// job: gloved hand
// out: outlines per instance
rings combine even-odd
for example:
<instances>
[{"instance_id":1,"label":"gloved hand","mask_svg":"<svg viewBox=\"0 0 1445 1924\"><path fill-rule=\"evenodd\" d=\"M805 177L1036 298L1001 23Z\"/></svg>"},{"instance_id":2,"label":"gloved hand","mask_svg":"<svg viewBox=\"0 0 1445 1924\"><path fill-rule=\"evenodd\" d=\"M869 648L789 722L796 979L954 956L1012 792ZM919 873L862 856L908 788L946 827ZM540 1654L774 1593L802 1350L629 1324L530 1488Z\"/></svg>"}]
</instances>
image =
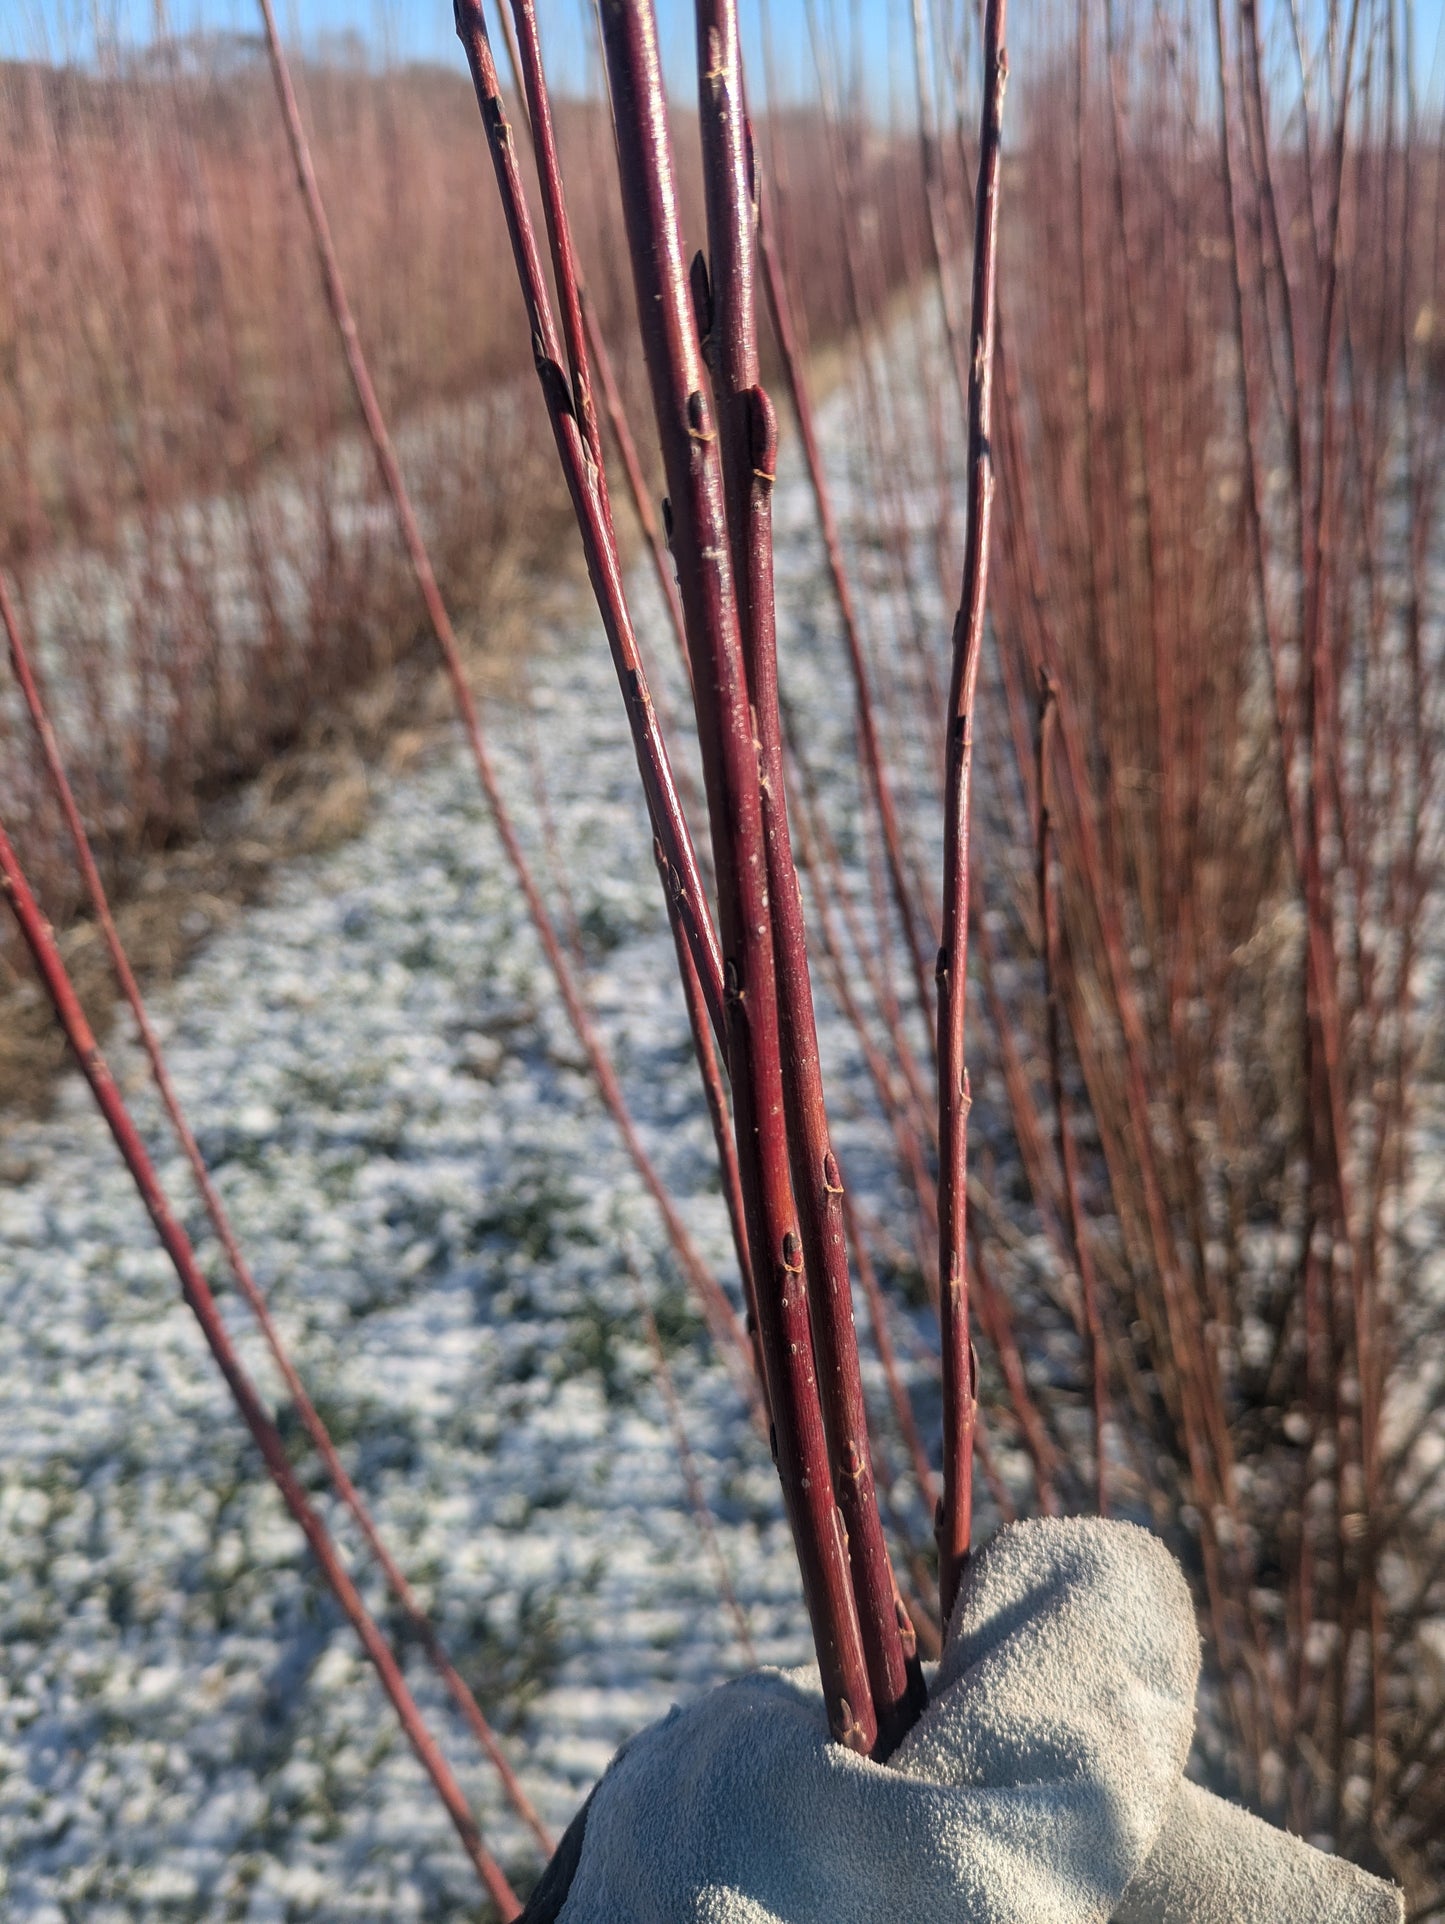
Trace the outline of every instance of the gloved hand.
<instances>
[{"instance_id":1,"label":"gloved hand","mask_svg":"<svg viewBox=\"0 0 1445 1924\"><path fill-rule=\"evenodd\" d=\"M671 1714L623 1747L564 1842L526 1913L526 1924L981 1924L1241 1924L1399 1924L1400 1893L1183 1782L1200 1654L1188 1592L1174 1560L1150 1534L1124 1523L1037 1520L1004 1530L971 1561L927 1710L885 1767L832 1744L814 1671L760 1671Z\"/></svg>"}]
</instances>

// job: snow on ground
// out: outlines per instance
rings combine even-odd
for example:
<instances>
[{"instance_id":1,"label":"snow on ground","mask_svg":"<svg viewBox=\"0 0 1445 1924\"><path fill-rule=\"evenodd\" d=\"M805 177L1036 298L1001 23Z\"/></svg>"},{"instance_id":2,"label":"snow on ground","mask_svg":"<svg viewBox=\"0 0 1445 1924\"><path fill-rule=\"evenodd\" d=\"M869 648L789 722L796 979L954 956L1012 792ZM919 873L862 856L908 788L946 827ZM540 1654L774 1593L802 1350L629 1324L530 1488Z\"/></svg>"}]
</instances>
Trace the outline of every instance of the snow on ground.
<instances>
[{"instance_id":1,"label":"snow on ground","mask_svg":"<svg viewBox=\"0 0 1445 1924\"><path fill-rule=\"evenodd\" d=\"M809 1640L773 1471L665 1256L656 1218L585 1075L459 741L404 777L381 782L371 823L349 846L278 873L266 902L220 934L153 1008L209 1162L296 1359L402 1566L416 1582L550 1825L561 1828L622 1737L681 1698L745 1666L693 1517L634 1307L634 1269L657 1311L725 1555L763 1660L803 1661ZM86 1092L71 1078L48 1121L6 1126L0 1166L0 1910L17 1924L462 1918L479 1909L472 1872L249 1444ZM535 722L500 706L488 718L510 793L544 867L533 752L545 770L557 871L568 876L594 1004L650 1146L718 1273L730 1278L727 1237L623 715L596 622L579 612L572 631L541 637L532 669ZM790 681L822 766L848 772L852 730L807 492L790 468L778 488L779 576ZM500 1857L524 1879L536 1858L415 1651L406 1665ZM833 1024L825 1046L840 1078L839 1150L866 1199L886 1210L888 1180L847 1033ZM134 1051L117 1039L113 1058L212 1275L223 1276ZM230 1328L270 1395L276 1383L243 1310L223 1287ZM847 508L847 403L841 396L826 417ZM654 659L670 663L669 642L640 584Z\"/></svg>"}]
</instances>

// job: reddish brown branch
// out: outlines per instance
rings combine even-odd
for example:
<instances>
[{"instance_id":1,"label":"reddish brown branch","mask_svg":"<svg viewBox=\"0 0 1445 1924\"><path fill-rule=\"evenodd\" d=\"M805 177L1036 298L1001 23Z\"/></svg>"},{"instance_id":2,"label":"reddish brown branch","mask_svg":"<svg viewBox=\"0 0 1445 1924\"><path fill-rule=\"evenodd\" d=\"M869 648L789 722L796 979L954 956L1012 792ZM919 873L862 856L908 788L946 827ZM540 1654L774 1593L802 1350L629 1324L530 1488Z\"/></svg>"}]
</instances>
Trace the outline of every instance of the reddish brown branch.
<instances>
[{"instance_id":1,"label":"reddish brown branch","mask_svg":"<svg viewBox=\"0 0 1445 1924\"><path fill-rule=\"evenodd\" d=\"M970 1546L973 1436L976 1409L975 1368L969 1339L966 1240L967 1121L970 1099L965 1058L971 772L975 702L985 623L990 528L994 481L990 435L997 286L997 245L1002 116L1008 69L1003 41L1007 0L987 0L984 21L984 86L976 199L969 387L968 460L969 518L961 600L954 628L945 806L943 923L938 962L939 1161L939 1238L944 1416L943 1498L938 1520L941 1613L947 1623Z\"/></svg>"},{"instance_id":2,"label":"reddish brown branch","mask_svg":"<svg viewBox=\"0 0 1445 1924\"><path fill-rule=\"evenodd\" d=\"M621 687L653 830L666 851L670 869L667 902L686 932L716 1032L722 1037L722 981L717 941L625 597L603 468L580 422L574 392L583 391L591 421L590 381L581 318L575 320L577 360L568 376L562 363L567 355L554 320L542 261L523 189L515 145L479 0L459 0L456 15L486 132L531 333L533 358L582 541L589 575ZM551 228L557 236L553 260L559 282L567 283L569 310L579 300L559 178L546 179L546 147L533 119ZM530 90L546 100L535 36L523 33L518 53Z\"/></svg>"},{"instance_id":3,"label":"reddish brown branch","mask_svg":"<svg viewBox=\"0 0 1445 1924\"><path fill-rule=\"evenodd\" d=\"M737 15L734 0L699 0L696 8L700 114L710 249L706 351L716 400L722 472L743 654L761 772L760 798L779 1015L783 1087L793 1188L799 1215L820 1395L834 1485L844 1530L878 1730L879 1755L890 1753L916 1712L916 1691L905 1659L899 1600L879 1515L858 1357L840 1174L827 1122L801 895L790 838L778 692L771 521L776 434L770 402L759 384L750 142L743 111Z\"/></svg>"},{"instance_id":4,"label":"reddish brown branch","mask_svg":"<svg viewBox=\"0 0 1445 1924\"><path fill-rule=\"evenodd\" d=\"M650 4L608 0L601 12L623 199L642 336L670 499L671 534L692 661L716 869L726 976L729 1066L776 1457L794 1535L834 1737L855 1748L872 1751L878 1731L841 1526L832 1488L809 1318L804 1249L798 1232L787 1137L773 930L758 764L714 415L706 397L700 349L676 220L676 198L655 22ZM754 409L753 466L771 471Z\"/></svg>"},{"instance_id":5,"label":"reddish brown branch","mask_svg":"<svg viewBox=\"0 0 1445 1924\"><path fill-rule=\"evenodd\" d=\"M512 1806L549 1856L553 1844L469 1687L461 1677L404 1575L387 1548L362 1497L346 1471L327 1428L306 1391L248 1263L181 1104L114 918L4 579L0 575L0 622L5 630L13 668L73 844L81 876L120 987L133 1018L163 1104L242 1295L255 1318L306 1433L321 1458L336 1494L352 1515L410 1626L468 1725L497 1770Z\"/></svg>"},{"instance_id":6,"label":"reddish brown branch","mask_svg":"<svg viewBox=\"0 0 1445 1924\"><path fill-rule=\"evenodd\" d=\"M756 1309L750 1255L747 1245L736 1151L715 1041L714 1013L700 978L684 924L672 899L673 870L660 837L654 837L654 856L668 905L690 1028L714 1140L754 1348L754 1364L761 1384L761 1367L756 1352ZM564 257L568 282L575 294L608 419L622 461L632 503L652 555L656 575L689 681L691 672L680 601L673 572L644 481L641 464L618 383L577 262L569 240ZM514 78L522 74L523 56L505 6L499 10L503 36ZM532 71L544 103L547 98L533 21ZM537 154L536 124L529 108L523 122ZM561 204L561 183L554 151L551 164L556 177L555 199ZM599 486L605 486L605 471L599 451L596 457ZM679 791L692 797L678 771ZM590 376L585 383L590 396Z\"/></svg>"},{"instance_id":7,"label":"reddish brown branch","mask_svg":"<svg viewBox=\"0 0 1445 1924\"><path fill-rule=\"evenodd\" d=\"M415 1703L397 1662L343 1564L324 1523L313 1508L287 1458L284 1443L232 1345L214 1298L183 1230L171 1212L153 1166L79 1002L51 930L37 904L5 829L0 825L0 889L7 898L51 1004L179 1279L180 1287L283 1501L302 1531L324 1577L375 1668L408 1739L448 1813L469 1858L504 1921L515 1917L521 1908L503 1872L486 1849L467 1800Z\"/></svg>"}]
</instances>

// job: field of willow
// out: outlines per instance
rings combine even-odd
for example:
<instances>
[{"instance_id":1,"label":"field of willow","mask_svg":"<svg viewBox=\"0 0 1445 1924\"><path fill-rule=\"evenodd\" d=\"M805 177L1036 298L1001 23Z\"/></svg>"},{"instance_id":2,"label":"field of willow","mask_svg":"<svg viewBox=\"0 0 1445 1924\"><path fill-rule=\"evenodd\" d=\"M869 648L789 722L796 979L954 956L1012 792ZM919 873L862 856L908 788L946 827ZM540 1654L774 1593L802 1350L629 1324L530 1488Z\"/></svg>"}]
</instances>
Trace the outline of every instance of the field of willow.
<instances>
[{"instance_id":1,"label":"field of willow","mask_svg":"<svg viewBox=\"0 0 1445 1924\"><path fill-rule=\"evenodd\" d=\"M1016 1516L1100 1513L1146 1523L1184 1565L1206 1649L1192 1776L1405 1887L1411 1924L1445 1917L1445 908L1441 892L1445 127L1427 36L1409 1L892 4L742 20L729 0L672 10L628 0L589 13L459 0L454 68L287 56L265 0L251 36L194 36L87 61L0 63L0 787L0 1429L0 1910L26 1924L510 1918L619 1742L672 1705L760 1664L818 1661L834 1738L883 1758L908 1722L970 1549Z\"/></svg>"}]
</instances>

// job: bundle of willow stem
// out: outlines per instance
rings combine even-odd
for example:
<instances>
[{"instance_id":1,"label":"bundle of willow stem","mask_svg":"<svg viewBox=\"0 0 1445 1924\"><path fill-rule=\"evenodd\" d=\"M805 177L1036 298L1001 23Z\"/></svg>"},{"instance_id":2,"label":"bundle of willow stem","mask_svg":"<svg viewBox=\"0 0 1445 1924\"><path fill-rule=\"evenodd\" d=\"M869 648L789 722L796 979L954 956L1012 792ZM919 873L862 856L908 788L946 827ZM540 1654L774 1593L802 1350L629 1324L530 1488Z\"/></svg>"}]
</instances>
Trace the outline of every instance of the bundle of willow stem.
<instances>
[{"instance_id":1,"label":"bundle of willow stem","mask_svg":"<svg viewBox=\"0 0 1445 1924\"><path fill-rule=\"evenodd\" d=\"M895 905L903 919L921 1006L927 1012L921 921L911 891L743 93L737 14L731 0L699 0L696 17L708 251L687 267L681 237L652 0L627 0L602 12L623 203L667 496L661 507L669 564L650 504L633 433L583 284L568 219L533 0L517 0L504 23L538 175L559 315L555 315L479 0L456 0L529 320L536 366L629 718L738 1255L746 1334L647 1157L572 964L548 911L500 792L457 642L360 341L270 0L258 0L281 111L322 284L384 487L387 488L483 791L595 1081L723 1355L755 1373L803 1576L833 1734L838 1741L878 1758L894 1749L925 1700L916 1634L889 1561L875 1483L854 1323L849 1248L855 1251L876 1341L922 1491L934 1486L927 1457L895 1368L879 1284L830 1139L788 794L801 802L809 865L837 865L836 850L780 711L770 529L777 432L771 402L760 384L757 267L798 422L848 635L866 776L883 827ZM963 993L968 928L968 781L974 692L988 579L988 441L999 148L1004 73L1002 0L990 0L978 204L969 465L975 507L953 653L944 948L940 951L938 1140L950 1148L938 1182L946 1364L943 1495L939 1505L941 1615L946 1618L968 1548L975 1408L964 1256L967 1079L963 1068ZM0 825L0 883L47 994L266 1466L368 1655L486 1890L504 1918L519 1905L346 1562L287 1459L280 1437L220 1318L209 1285L90 1027L59 949L4 825ZM0 581L0 603L13 671L70 836L79 872L173 1128L240 1292L259 1324L304 1428L415 1636L498 1771L511 1804L545 1850L548 1838L482 1713L388 1551L282 1341L197 1146L111 912L15 608ZM716 905L710 902L632 621L608 488L592 368L688 666L705 779ZM896 1017L890 1026L915 1097L923 1093Z\"/></svg>"},{"instance_id":2,"label":"bundle of willow stem","mask_svg":"<svg viewBox=\"0 0 1445 1924\"><path fill-rule=\"evenodd\" d=\"M885 1758L917 1715L924 1696L915 1630L894 1575L880 1517L854 1324L847 1199L825 1105L803 901L794 854L777 661L771 511L778 434L773 406L760 381L760 263L825 521L831 527L775 258L760 240L761 182L746 106L736 0L697 0L694 20L708 248L686 263L653 0L604 0L600 15L622 203L666 499L662 506L701 751L716 903L709 904L648 688L627 600L593 384L594 344L569 220L534 0L512 0L506 40L524 100L557 304L554 308L481 0L457 0L456 11L513 247L539 379L628 713L690 1007L704 1006L713 1032L692 1024L728 1177L735 1166L741 1205L740 1264L769 1423L835 1740ZM969 409L970 524L949 694L942 940L938 955L938 1221L944 1392L943 1493L938 1512L941 1617L948 1618L969 1548L976 1387L967 1304L965 1006L972 715L984 629L992 473L989 442L1001 122L1006 71L1003 0L990 0L986 15ZM884 828L896 900L909 904L893 813L855 636L861 706L860 746ZM644 511L635 449L608 376L602 377L634 501ZM727 1070L732 1133L713 1084L715 1038Z\"/></svg>"}]
</instances>

